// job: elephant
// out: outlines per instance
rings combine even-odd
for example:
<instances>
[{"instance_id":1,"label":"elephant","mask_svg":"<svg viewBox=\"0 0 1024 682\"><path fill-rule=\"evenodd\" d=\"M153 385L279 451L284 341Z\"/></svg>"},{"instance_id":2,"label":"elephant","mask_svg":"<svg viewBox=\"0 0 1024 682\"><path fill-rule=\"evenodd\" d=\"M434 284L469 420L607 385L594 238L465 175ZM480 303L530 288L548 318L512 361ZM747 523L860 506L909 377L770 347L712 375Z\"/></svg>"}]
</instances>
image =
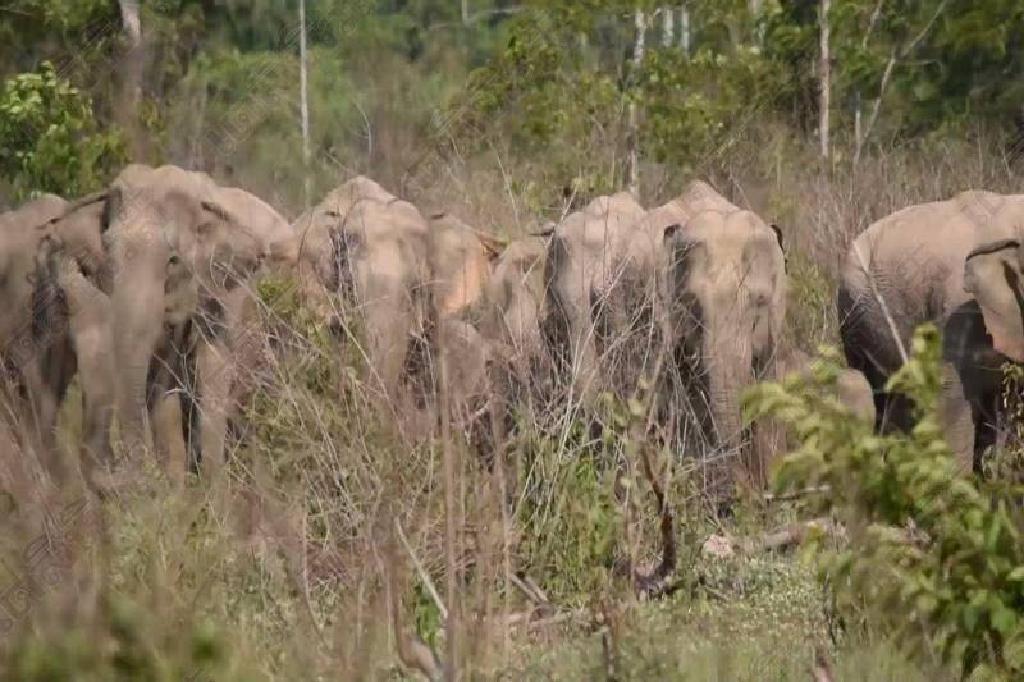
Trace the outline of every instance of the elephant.
<instances>
[{"instance_id":1,"label":"elephant","mask_svg":"<svg viewBox=\"0 0 1024 682\"><path fill-rule=\"evenodd\" d=\"M628 322L620 319L628 313L618 303L617 292L630 284L632 279L628 255L633 234L630 228L644 216L644 210L628 192L621 192L610 196L601 196L567 217L552 230L546 254L544 279L547 313L543 324L545 336L559 368L569 379L569 384L584 403L590 402L598 390L616 386L610 381L603 381L611 372L609 354Z\"/></svg>"},{"instance_id":2,"label":"elephant","mask_svg":"<svg viewBox=\"0 0 1024 682\"><path fill-rule=\"evenodd\" d=\"M209 325L209 320L222 319L222 300L260 267L267 247L221 199L218 186L207 176L167 165L156 168L132 164L121 172L106 194L104 244L109 261L112 344L116 359L115 404L121 440L127 452L150 451L158 444L172 466L185 457L181 435L184 431L178 398L169 392L182 386L193 325ZM197 394L208 392L201 379Z\"/></svg>"},{"instance_id":3,"label":"elephant","mask_svg":"<svg viewBox=\"0 0 1024 682\"><path fill-rule=\"evenodd\" d=\"M721 208L700 210L684 223L673 223L663 230L664 249L665 333L669 352L690 406L684 424L692 424L704 443L724 450L739 449L744 453L739 402L742 390L756 381L771 377L783 330L787 287L786 263L780 231L749 211L716 201ZM726 467L717 465L708 467L710 492L715 496L727 495L730 478ZM747 474L762 475L760 460L747 463Z\"/></svg>"},{"instance_id":4,"label":"elephant","mask_svg":"<svg viewBox=\"0 0 1024 682\"><path fill-rule=\"evenodd\" d=\"M511 242L505 247L495 263L483 290L480 331L506 359L518 382L525 386L540 373L536 365L546 352L541 326L545 300L543 259L545 254L545 241L537 237L527 237Z\"/></svg>"},{"instance_id":5,"label":"elephant","mask_svg":"<svg viewBox=\"0 0 1024 682\"><path fill-rule=\"evenodd\" d=\"M1014 215L1021 215L1024 196L967 190L949 199L910 206L872 224L854 240L841 268L837 304L843 347L849 367L862 371L874 390L877 428L881 431L906 430L912 426L913 412L908 397L884 391L887 380L903 363L915 327L931 321L945 330L943 346L943 388L940 406L944 433L965 471L974 467L977 453L985 446L985 436L974 424L986 411L976 397L980 380L978 365L969 359L978 342L981 313L966 287L964 263L983 235L1006 233Z\"/></svg>"},{"instance_id":6,"label":"elephant","mask_svg":"<svg viewBox=\"0 0 1024 682\"><path fill-rule=\"evenodd\" d=\"M841 367L836 380L836 398L851 414L874 425L876 417L876 410L872 388L863 373L857 370ZM797 372L808 379L812 357L799 349L791 349L778 360L777 376L781 378Z\"/></svg>"},{"instance_id":7,"label":"elephant","mask_svg":"<svg viewBox=\"0 0 1024 682\"><path fill-rule=\"evenodd\" d=\"M250 288L255 279L251 278L232 288L210 292L211 296L193 325L193 358L188 370L196 385L181 394L184 411L185 442L189 445L189 467L198 472L200 461L206 462L212 475L222 466L225 454L225 444L229 422L236 414L243 399L253 388L250 377L241 369L255 370L263 360L263 337L255 294ZM219 187L214 190L217 202L245 231L247 235L257 240L260 250L268 253L271 245L292 235L290 225L273 207L247 191L232 187ZM184 467L174 463L176 470L183 473Z\"/></svg>"},{"instance_id":8,"label":"elephant","mask_svg":"<svg viewBox=\"0 0 1024 682\"><path fill-rule=\"evenodd\" d=\"M709 185L699 180L690 182L675 200L646 212L626 192L596 199L581 211L571 215L552 231L545 269L545 284L548 309L543 328L555 355L575 372L584 396L600 385L593 381L598 370L603 377L603 386L619 392L634 390L640 377L657 375L667 347L664 280L665 262L663 233L668 226L683 224L703 210L735 211L735 207Z\"/></svg>"},{"instance_id":9,"label":"elephant","mask_svg":"<svg viewBox=\"0 0 1024 682\"><path fill-rule=\"evenodd\" d=\"M407 376L406 367L413 339L422 336L425 325L428 272L428 223L412 204L399 200L368 178L360 176L348 181L329 193L317 206L297 221L291 237L274 243L271 248L271 260L295 268L302 298L340 339L356 339L367 365L368 383L387 401L398 400L402 394L401 388ZM366 333L361 337L352 333L351 319L330 304L330 294L339 294L358 314L356 318Z\"/></svg>"},{"instance_id":10,"label":"elephant","mask_svg":"<svg viewBox=\"0 0 1024 682\"><path fill-rule=\"evenodd\" d=\"M437 309L437 314L443 317L456 317L481 299L495 263L505 246L502 241L473 229L453 215L446 212L434 212L429 215L429 262L431 293Z\"/></svg>"},{"instance_id":11,"label":"elephant","mask_svg":"<svg viewBox=\"0 0 1024 682\"><path fill-rule=\"evenodd\" d=\"M112 372L105 359L109 352L105 296L97 287L105 272L105 257L102 245L102 216L104 196L101 192L70 203L51 195L31 203L36 207L9 226L5 255L6 290L2 295L17 313L6 318L18 330L16 339L7 334L7 358L18 367L29 402L29 421L35 425L36 445L52 478L60 486L69 474L57 448L55 431L58 409L76 372L84 374L82 454L87 464L105 453L101 428L111 407L110 394L107 390Z\"/></svg>"},{"instance_id":12,"label":"elephant","mask_svg":"<svg viewBox=\"0 0 1024 682\"><path fill-rule=\"evenodd\" d=\"M39 228L66 209L67 201L54 195L44 195L23 204L18 208L0 215L0 300L7 310L0 318L0 359L3 363L4 386L0 393L9 404L14 423L9 426L10 431L18 436L24 451L39 451L50 474L61 478L60 464L53 448L52 430L57 410L46 376L46 359L52 347L59 344L52 327L40 315L51 317L58 301L41 300L36 282L37 254L47 230Z\"/></svg>"},{"instance_id":13,"label":"elephant","mask_svg":"<svg viewBox=\"0 0 1024 682\"><path fill-rule=\"evenodd\" d=\"M949 317L943 328L944 352L956 368L965 399L969 403L975 436L971 464L975 472L980 472L982 455L986 448L996 443L1003 416L1002 409L1004 363L1024 363L1024 299L1021 287L1024 257L1020 232L1024 223L1024 202L1006 201L978 236L977 243L964 260L964 290L974 298L958 307Z\"/></svg>"},{"instance_id":14,"label":"elephant","mask_svg":"<svg viewBox=\"0 0 1024 682\"><path fill-rule=\"evenodd\" d=\"M42 227L46 232L37 256L37 292L36 317L45 320L56 343L49 344L49 351L44 361L50 395L47 406L52 412L51 422L56 420L56 408L63 400L72 379L79 374L82 397L82 440L80 451L87 481L91 480L93 466L109 457L109 429L113 408L113 379L114 373L109 296L102 288L109 285L109 268L103 244L105 193L98 193L76 201ZM39 305L50 300L57 305Z\"/></svg>"}]
</instances>

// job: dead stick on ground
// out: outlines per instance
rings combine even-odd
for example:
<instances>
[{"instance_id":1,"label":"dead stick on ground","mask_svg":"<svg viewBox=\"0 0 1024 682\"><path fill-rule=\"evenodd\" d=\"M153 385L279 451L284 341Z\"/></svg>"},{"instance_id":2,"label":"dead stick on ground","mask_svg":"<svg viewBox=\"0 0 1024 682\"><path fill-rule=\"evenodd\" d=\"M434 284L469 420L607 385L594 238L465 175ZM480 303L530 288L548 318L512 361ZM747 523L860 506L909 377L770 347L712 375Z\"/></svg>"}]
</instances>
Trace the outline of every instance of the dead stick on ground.
<instances>
[{"instance_id":1,"label":"dead stick on ground","mask_svg":"<svg viewBox=\"0 0 1024 682\"><path fill-rule=\"evenodd\" d=\"M394 523L397 536L411 559L418 575L434 601L443 619L447 619L448 613L444 603L436 589L428 574L425 570L407 539L401 526L397 518L395 518Z\"/></svg>"},{"instance_id":2,"label":"dead stick on ground","mask_svg":"<svg viewBox=\"0 0 1024 682\"><path fill-rule=\"evenodd\" d=\"M403 622L402 580L398 577L403 563L394 548L392 539L388 552L390 556L388 564L382 567L387 578L392 625L395 633L398 656L403 665L411 669L419 670L432 682L440 682L444 677L445 668L432 648L422 641L411 628L407 628Z\"/></svg>"}]
</instances>

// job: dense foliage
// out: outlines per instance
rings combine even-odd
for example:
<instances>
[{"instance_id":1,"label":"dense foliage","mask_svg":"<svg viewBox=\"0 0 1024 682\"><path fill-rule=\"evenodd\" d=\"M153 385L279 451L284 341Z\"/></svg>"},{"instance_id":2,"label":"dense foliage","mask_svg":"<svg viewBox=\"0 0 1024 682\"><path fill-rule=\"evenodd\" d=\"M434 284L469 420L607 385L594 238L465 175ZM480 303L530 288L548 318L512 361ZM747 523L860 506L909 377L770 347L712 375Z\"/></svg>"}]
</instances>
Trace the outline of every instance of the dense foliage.
<instances>
[{"instance_id":1,"label":"dense foliage","mask_svg":"<svg viewBox=\"0 0 1024 682\"><path fill-rule=\"evenodd\" d=\"M631 116L636 116L640 161L701 170L737 137L737 131L772 119L804 134L814 134L818 119L819 16L817 3L779 0L662 4L648 0L533 1L469 0L462 2L309 0L306 16L310 51L310 112L314 178L373 167L400 180L420 163L423 152L486 153L499 144L523 155L550 154L545 182L599 192L623 183L622 159L632 140ZM196 166L270 188L304 170L298 120L298 1L236 0L226 3L186 0L143 3L141 18L145 69L138 111L125 112L126 46L118 3L16 0L0 12L0 76L39 71L44 58L57 63L57 74L91 97L100 129L125 121L149 142L135 147L134 154ZM912 140L935 131L959 134L978 126L1012 130L1024 104L1024 7L1010 0L895 2L883 0L833 0L830 11L832 144L837 158L849 160L873 144ZM226 126L237 128L242 117L245 134L228 145L219 142ZM407 130L419 130L418 145L409 145ZM17 181L38 190L39 177ZM296 202L294 191L280 199Z\"/></svg>"},{"instance_id":2,"label":"dense foliage","mask_svg":"<svg viewBox=\"0 0 1024 682\"><path fill-rule=\"evenodd\" d=\"M90 99L57 75L49 62L45 62L38 73L22 74L7 80L0 97L0 173L10 180L16 197L23 197L35 190L73 196L101 188L125 162L124 148L118 133L102 130L94 119Z\"/></svg>"},{"instance_id":3,"label":"dense foliage","mask_svg":"<svg viewBox=\"0 0 1024 682\"><path fill-rule=\"evenodd\" d=\"M918 408L918 423L910 434L875 436L869 423L850 418L842 406L824 392L837 379L837 365L832 361L818 361L812 382L795 377L782 384L761 385L747 397L750 416L776 415L792 427L801 446L783 459L776 480L781 491L825 485L829 492L817 498L816 511L839 518L849 532L849 544L833 552L824 541L824 571L847 615L865 611L889 625L913 646L935 645L947 661L961 664L966 674L980 667L1012 680L1024 673L1024 524L1017 497L1005 488L988 489L958 473L952 453L942 437L938 406L941 383L940 345L936 328L927 325L916 332L911 359L889 384L913 398Z\"/></svg>"}]
</instances>

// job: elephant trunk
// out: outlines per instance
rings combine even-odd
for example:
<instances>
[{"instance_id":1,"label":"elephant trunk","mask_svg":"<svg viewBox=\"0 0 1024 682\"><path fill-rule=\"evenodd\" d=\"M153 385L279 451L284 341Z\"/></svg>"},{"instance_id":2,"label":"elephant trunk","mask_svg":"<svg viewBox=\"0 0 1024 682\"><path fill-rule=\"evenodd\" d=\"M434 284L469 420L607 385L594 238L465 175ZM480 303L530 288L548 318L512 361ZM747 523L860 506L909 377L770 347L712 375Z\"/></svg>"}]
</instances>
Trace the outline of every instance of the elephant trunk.
<instances>
[{"instance_id":1,"label":"elephant trunk","mask_svg":"<svg viewBox=\"0 0 1024 682\"><path fill-rule=\"evenodd\" d=\"M129 455L152 448L148 419L147 384L150 364L162 332L164 308L163 264L145 263L140 259L116 274L112 299L115 359L120 366L116 382L116 407L121 440Z\"/></svg>"},{"instance_id":2,"label":"elephant trunk","mask_svg":"<svg viewBox=\"0 0 1024 682\"><path fill-rule=\"evenodd\" d=\"M744 440L740 410L740 397L743 390L753 382L751 341L746 338L736 338L738 329L734 326L727 332L709 333L705 341L705 357L707 361L707 373L710 409L714 427L715 444L724 457L715 458L719 462L708 472L713 494L729 493L728 487L732 478L731 472L736 470L735 457L742 456L738 449Z\"/></svg>"}]
</instances>

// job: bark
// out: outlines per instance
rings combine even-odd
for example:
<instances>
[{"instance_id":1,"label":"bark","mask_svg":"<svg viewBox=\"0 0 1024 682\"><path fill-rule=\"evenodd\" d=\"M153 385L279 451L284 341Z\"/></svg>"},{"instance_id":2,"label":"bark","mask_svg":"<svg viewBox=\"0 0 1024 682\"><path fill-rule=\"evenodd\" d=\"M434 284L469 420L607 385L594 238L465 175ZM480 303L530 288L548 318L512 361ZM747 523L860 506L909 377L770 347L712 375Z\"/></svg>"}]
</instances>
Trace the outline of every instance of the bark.
<instances>
[{"instance_id":1,"label":"bark","mask_svg":"<svg viewBox=\"0 0 1024 682\"><path fill-rule=\"evenodd\" d=\"M627 186L634 197L639 197L639 177L638 124L639 113L635 99L631 99L628 110L627 153ZM640 68L644 57L645 47L646 18L644 12L638 8L635 12L635 39L632 66L632 77L634 89L638 81Z\"/></svg>"},{"instance_id":2,"label":"bark","mask_svg":"<svg viewBox=\"0 0 1024 682\"><path fill-rule=\"evenodd\" d=\"M883 74L879 88L879 94L873 104L871 114L862 135L858 137L853 160L855 166L859 162L864 144L870 136L878 117L884 95L890 82L893 71L899 60L906 58L929 32L945 8L948 0L942 0L929 20L919 33L901 48L893 48ZM880 0L872 15L869 27L869 33L873 29L881 10L882 4ZM867 37L866 35L864 43L866 45Z\"/></svg>"},{"instance_id":3,"label":"bark","mask_svg":"<svg viewBox=\"0 0 1024 682\"><path fill-rule=\"evenodd\" d=\"M305 8L305 0L300 0L299 8L300 18L300 68L301 128L303 144L304 178L304 199L306 211L310 209L312 191L311 187L310 164L309 114L308 107L308 61Z\"/></svg>"},{"instance_id":4,"label":"bark","mask_svg":"<svg viewBox=\"0 0 1024 682\"><path fill-rule=\"evenodd\" d=\"M143 132L140 128L139 110L141 105L144 62L144 45L139 3L137 0L118 0L119 7L127 48L122 58L121 71L122 100L121 107L121 123L129 133L134 161L145 160L146 154Z\"/></svg>"},{"instance_id":5,"label":"bark","mask_svg":"<svg viewBox=\"0 0 1024 682\"><path fill-rule=\"evenodd\" d=\"M763 48L764 42L764 26L759 23L760 18L763 8L763 0L749 0L749 9L752 19L755 23L755 28L756 42L759 47Z\"/></svg>"},{"instance_id":6,"label":"bark","mask_svg":"<svg viewBox=\"0 0 1024 682\"><path fill-rule=\"evenodd\" d=\"M444 679L452 682L459 679L459 667L461 642L459 601L457 594L459 582L457 571L458 541L457 503L459 487L456 473L460 470L456 451L452 441L446 334L443 322L440 298L435 293L431 298L431 319L437 353L437 379L436 383L439 437L441 442L445 517L444 548L446 575L446 596L449 613L445 620L446 662L444 669ZM439 270L436 263L430 262L430 270L435 272ZM432 248L429 252L433 256L437 251Z\"/></svg>"},{"instance_id":7,"label":"bark","mask_svg":"<svg viewBox=\"0 0 1024 682\"><path fill-rule=\"evenodd\" d=\"M689 57L691 49L690 16L686 3L680 5L680 46L685 56Z\"/></svg>"},{"instance_id":8,"label":"bark","mask_svg":"<svg viewBox=\"0 0 1024 682\"><path fill-rule=\"evenodd\" d=\"M830 34L829 22L830 0L821 0L819 20L820 38L819 73L819 87L820 91L819 110L819 120L820 152L823 159L828 159L830 146L829 133L830 94L831 96L830 81L831 77L830 70L830 48L829 44Z\"/></svg>"}]
</instances>

